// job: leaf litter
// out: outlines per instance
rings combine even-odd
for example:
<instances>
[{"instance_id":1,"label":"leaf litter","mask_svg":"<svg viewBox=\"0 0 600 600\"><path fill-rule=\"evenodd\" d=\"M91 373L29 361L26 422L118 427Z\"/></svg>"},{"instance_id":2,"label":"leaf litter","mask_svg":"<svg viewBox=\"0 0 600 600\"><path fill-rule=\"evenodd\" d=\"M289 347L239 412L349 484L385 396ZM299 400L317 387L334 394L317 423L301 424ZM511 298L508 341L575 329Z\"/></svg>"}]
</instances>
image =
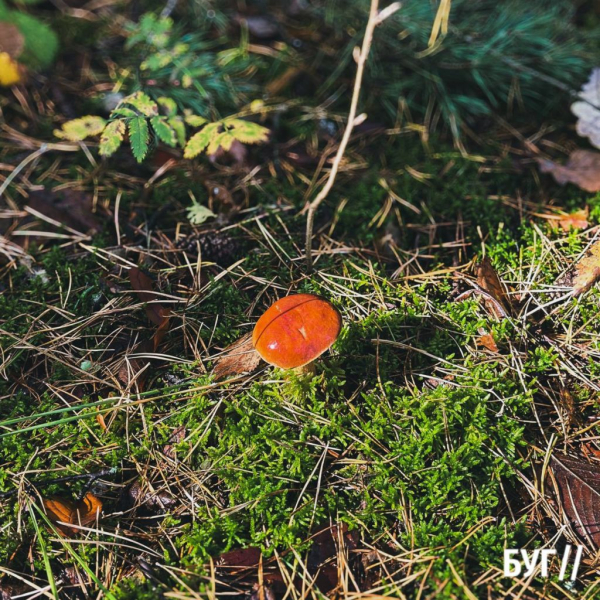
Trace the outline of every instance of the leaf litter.
<instances>
[{"instance_id":1,"label":"leaf litter","mask_svg":"<svg viewBox=\"0 0 600 600\"><path fill-rule=\"evenodd\" d=\"M88 491L81 500L73 501L72 499L59 497L51 497L43 499L43 505L47 515L50 520L64 536L70 537L83 533L77 526L85 527L92 526L98 519L102 511L102 501L96 496Z\"/></svg>"},{"instance_id":2,"label":"leaf litter","mask_svg":"<svg viewBox=\"0 0 600 600\"><path fill-rule=\"evenodd\" d=\"M586 461L583 457L575 458L559 453L554 453L551 460L551 464L561 504L568 519L582 539L596 548L600 548L600 464Z\"/></svg>"},{"instance_id":3,"label":"leaf litter","mask_svg":"<svg viewBox=\"0 0 600 600\"><path fill-rule=\"evenodd\" d=\"M573 296L579 296L589 290L600 278L600 239L592 244L576 264L571 267L564 276L560 277L556 283L558 286L570 288L571 292Z\"/></svg>"}]
</instances>

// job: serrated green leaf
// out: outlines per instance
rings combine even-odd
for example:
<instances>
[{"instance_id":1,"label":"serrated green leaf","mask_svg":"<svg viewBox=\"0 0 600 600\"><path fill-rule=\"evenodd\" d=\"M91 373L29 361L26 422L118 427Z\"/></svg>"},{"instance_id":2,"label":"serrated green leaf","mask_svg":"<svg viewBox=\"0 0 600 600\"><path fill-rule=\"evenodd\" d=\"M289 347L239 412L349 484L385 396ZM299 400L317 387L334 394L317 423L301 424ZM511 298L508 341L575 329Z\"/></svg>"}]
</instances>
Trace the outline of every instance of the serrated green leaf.
<instances>
[{"instance_id":1,"label":"serrated green leaf","mask_svg":"<svg viewBox=\"0 0 600 600\"><path fill-rule=\"evenodd\" d=\"M110 117L116 117L131 118L139 116L134 110L126 107L119 106L112 111Z\"/></svg>"},{"instance_id":2,"label":"serrated green leaf","mask_svg":"<svg viewBox=\"0 0 600 600\"><path fill-rule=\"evenodd\" d=\"M184 158L192 158L203 152L214 138L218 135L221 125L220 121L215 123L211 123L205 126L202 130L198 132L190 138L185 148L184 153Z\"/></svg>"},{"instance_id":3,"label":"serrated green leaf","mask_svg":"<svg viewBox=\"0 0 600 600\"><path fill-rule=\"evenodd\" d=\"M258 143L267 141L269 136L270 130L256 123L239 119L226 119L223 125L227 128L231 128L230 133L239 141L243 143L250 144Z\"/></svg>"},{"instance_id":4,"label":"serrated green leaf","mask_svg":"<svg viewBox=\"0 0 600 600\"><path fill-rule=\"evenodd\" d=\"M165 67L169 65L173 62L173 57L172 53L164 50L160 50L160 51L149 56L141 63L140 68L143 70L157 70Z\"/></svg>"},{"instance_id":5,"label":"serrated green leaf","mask_svg":"<svg viewBox=\"0 0 600 600\"><path fill-rule=\"evenodd\" d=\"M177 104L171 97L158 97L157 102L164 110L167 116L174 116L177 112Z\"/></svg>"},{"instance_id":6,"label":"serrated green leaf","mask_svg":"<svg viewBox=\"0 0 600 600\"><path fill-rule=\"evenodd\" d=\"M148 151L149 133L148 123L144 117L139 116L130 120L128 124L129 138L133 155L138 163L142 162Z\"/></svg>"},{"instance_id":7,"label":"serrated green leaf","mask_svg":"<svg viewBox=\"0 0 600 600\"><path fill-rule=\"evenodd\" d=\"M55 130L54 134L58 137L64 139L74 142L83 140L89 137L97 135L101 133L106 125L106 121L102 118L97 116L85 116L80 118L65 122L62 126L62 130Z\"/></svg>"},{"instance_id":8,"label":"serrated green leaf","mask_svg":"<svg viewBox=\"0 0 600 600\"><path fill-rule=\"evenodd\" d=\"M229 151L232 145L236 138L234 136L231 131L223 131L213 138L209 144L206 151L209 156L217 152L218 149L221 148L225 151Z\"/></svg>"},{"instance_id":9,"label":"serrated green leaf","mask_svg":"<svg viewBox=\"0 0 600 600\"><path fill-rule=\"evenodd\" d=\"M102 133L100 141L99 150L100 155L105 156L109 156L115 153L120 146L123 140L125 132L125 122L121 120L115 120L107 124Z\"/></svg>"},{"instance_id":10,"label":"serrated green leaf","mask_svg":"<svg viewBox=\"0 0 600 600\"><path fill-rule=\"evenodd\" d=\"M198 115L190 114L185 114L185 122L192 127L200 127L207 123L207 119Z\"/></svg>"},{"instance_id":11,"label":"serrated green leaf","mask_svg":"<svg viewBox=\"0 0 600 600\"><path fill-rule=\"evenodd\" d=\"M208 218L215 217L215 214L208 208L196 202L194 202L192 206L187 209L187 215L189 220L192 224L199 225L205 222Z\"/></svg>"},{"instance_id":12,"label":"serrated green leaf","mask_svg":"<svg viewBox=\"0 0 600 600\"><path fill-rule=\"evenodd\" d=\"M139 91L124 98L120 104L127 104L134 107L140 113L148 117L154 116L158 114L158 106L146 93Z\"/></svg>"},{"instance_id":13,"label":"serrated green leaf","mask_svg":"<svg viewBox=\"0 0 600 600\"><path fill-rule=\"evenodd\" d=\"M172 116L167 119L169 124L175 132L178 144L184 149L186 142L186 131L183 119L178 116Z\"/></svg>"},{"instance_id":14,"label":"serrated green leaf","mask_svg":"<svg viewBox=\"0 0 600 600\"><path fill-rule=\"evenodd\" d=\"M162 141L168 145L172 147L176 145L177 141L175 132L172 128L167 121L166 117L161 116L151 117L151 123L154 130L158 138Z\"/></svg>"}]
</instances>

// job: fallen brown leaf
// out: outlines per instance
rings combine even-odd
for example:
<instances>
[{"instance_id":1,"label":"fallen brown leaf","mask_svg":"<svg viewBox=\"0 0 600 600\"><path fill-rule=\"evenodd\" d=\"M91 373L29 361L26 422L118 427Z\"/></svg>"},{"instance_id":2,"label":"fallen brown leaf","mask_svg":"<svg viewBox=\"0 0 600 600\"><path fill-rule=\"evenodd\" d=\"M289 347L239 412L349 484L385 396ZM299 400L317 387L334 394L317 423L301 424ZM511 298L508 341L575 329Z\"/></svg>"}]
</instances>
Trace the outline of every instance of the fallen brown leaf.
<instances>
[{"instance_id":1,"label":"fallen brown leaf","mask_svg":"<svg viewBox=\"0 0 600 600\"><path fill-rule=\"evenodd\" d=\"M131 507L136 506L141 506L155 513L161 513L175 506L177 502L175 498L165 492L155 491L151 490L141 479L138 479L126 489L124 501L126 505Z\"/></svg>"},{"instance_id":2,"label":"fallen brown leaf","mask_svg":"<svg viewBox=\"0 0 600 600\"><path fill-rule=\"evenodd\" d=\"M230 570L232 573L238 571L236 570L258 567L261 557L261 550L256 547L245 547L247 548L237 549L221 554L216 560L214 565L218 568L222 568Z\"/></svg>"},{"instance_id":3,"label":"fallen brown leaf","mask_svg":"<svg viewBox=\"0 0 600 600\"><path fill-rule=\"evenodd\" d=\"M99 516L102 510L102 501L92 493L88 492L80 501L74 501L68 498L61 498L55 497L43 499L43 504L47 515L50 520L62 534L68 537L79 534L80 530L75 527L68 526L73 525L88 526L94 523Z\"/></svg>"},{"instance_id":4,"label":"fallen brown leaf","mask_svg":"<svg viewBox=\"0 0 600 600\"><path fill-rule=\"evenodd\" d=\"M356 532L349 532L346 524L326 526L311 537L312 544L307 557L306 568L319 591L325 594L337 588L340 582L340 566L337 560L340 553L346 550L355 550L358 546L358 536ZM256 589L255 581L262 571L263 584L273 587L272 591L276 594L285 592L288 585L279 568L278 564L272 559L262 559L260 549L254 546L230 551L219 556L215 561L215 566L219 574L224 575L234 576L238 584L242 578L247 577ZM303 579L298 577L292 581L298 590L303 589ZM351 568L355 565L352 561Z\"/></svg>"},{"instance_id":5,"label":"fallen brown leaf","mask_svg":"<svg viewBox=\"0 0 600 600\"><path fill-rule=\"evenodd\" d=\"M556 454L552 456L551 464L564 512L575 529L580 536L597 547L600 547L600 465L596 463L591 463L579 458L573 458L563 454Z\"/></svg>"},{"instance_id":6,"label":"fallen brown leaf","mask_svg":"<svg viewBox=\"0 0 600 600\"><path fill-rule=\"evenodd\" d=\"M589 208L587 205L585 208L566 215L559 220L559 225L565 232L569 232L571 229L586 229L589 225L588 221L589 213Z\"/></svg>"},{"instance_id":7,"label":"fallen brown leaf","mask_svg":"<svg viewBox=\"0 0 600 600\"><path fill-rule=\"evenodd\" d=\"M247 334L235 342L226 349L224 354L218 361L213 371L216 381L230 376L253 371L260 365L261 358L252 345L252 334Z\"/></svg>"},{"instance_id":8,"label":"fallen brown leaf","mask_svg":"<svg viewBox=\"0 0 600 600\"><path fill-rule=\"evenodd\" d=\"M590 289L595 282L600 278L600 240L591 246L584 256L579 260L575 266L555 283L558 285L572 288L572 295L578 296Z\"/></svg>"},{"instance_id":9,"label":"fallen brown leaf","mask_svg":"<svg viewBox=\"0 0 600 600\"><path fill-rule=\"evenodd\" d=\"M175 429L172 433L168 440L167 444L163 448L163 452L167 457L172 459L176 459L176 454L175 445L180 442L184 440L186 436L186 428L182 425Z\"/></svg>"},{"instance_id":10,"label":"fallen brown leaf","mask_svg":"<svg viewBox=\"0 0 600 600\"><path fill-rule=\"evenodd\" d=\"M338 561L334 560L343 549L354 550L358 547L358 535L356 531L349 532L346 523L324 528L313 537L313 544L307 558L307 567L312 576L316 576L316 584L323 593L327 593L333 590L338 586L340 573Z\"/></svg>"},{"instance_id":11,"label":"fallen brown leaf","mask_svg":"<svg viewBox=\"0 0 600 600\"><path fill-rule=\"evenodd\" d=\"M484 333L479 337L476 340L477 345L483 346L490 351L494 353L498 353L498 347L492 334L486 332L482 332Z\"/></svg>"},{"instance_id":12,"label":"fallen brown leaf","mask_svg":"<svg viewBox=\"0 0 600 600\"><path fill-rule=\"evenodd\" d=\"M21 53L24 47L24 43L25 41L23 36L15 25L5 22L0 22L0 52L5 52L10 55L11 58L17 58Z\"/></svg>"},{"instance_id":13,"label":"fallen brown leaf","mask_svg":"<svg viewBox=\"0 0 600 600\"><path fill-rule=\"evenodd\" d=\"M562 165L546 159L537 159L541 173L551 173L557 182L562 185L569 183L573 183L585 191L590 192L595 192L600 191L600 152L579 149L572 152L566 164Z\"/></svg>"},{"instance_id":14,"label":"fallen brown leaf","mask_svg":"<svg viewBox=\"0 0 600 600\"><path fill-rule=\"evenodd\" d=\"M211 211L216 214L223 214L227 215L238 211L240 208L234 199L230 191L224 186L210 180L205 180L204 184L209 194L209 199L208 206Z\"/></svg>"},{"instance_id":15,"label":"fallen brown leaf","mask_svg":"<svg viewBox=\"0 0 600 600\"><path fill-rule=\"evenodd\" d=\"M153 337L154 352L164 337L168 329L171 310L156 302L158 295L153 291L154 287L154 282L137 267L132 267L128 273L132 287L138 294L141 300L146 303L146 312L149 320L159 327Z\"/></svg>"},{"instance_id":16,"label":"fallen brown leaf","mask_svg":"<svg viewBox=\"0 0 600 600\"><path fill-rule=\"evenodd\" d=\"M17 597L21 597L32 594L34 591L34 589L26 585L19 582L10 583L4 580L0 585L0 600L12 600Z\"/></svg>"},{"instance_id":17,"label":"fallen brown leaf","mask_svg":"<svg viewBox=\"0 0 600 600\"><path fill-rule=\"evenodd\" d=\"M577 230L589 228L588 216L589 218L589 207L587 207L571 213L566 213L562 211L558 211L553 213L547 213L539 215L554 225L556 225L566 232L570 232L571 228Z\"/></svg>"},{"instance_id":18,"label":"fallen brown leaf","mask_svg":"<svg viewBox=\"0 0 600 600\"><path fill-rule=\"evenodd\" d=\"M30 192L28 208L38 212L50 219L83 234L91 234L98 233L102 228L101 222L93 212L93 199L91 195L77 190L67 189L56 193L50 190L34 191Z\"/></svg>"},{"instance_id":19,"label":"fallen brown leaf","mask_svg":"<svg viewBox=\"0 0 600 600\"><path fill-rule=\"evenodd\" d=\"M488 257L487 256L482 259L477 268L477 285L488 294L492 298L484 298L484 303L490 312L500 319L506 317L508 312L507 308L509 305L506 294L505 289L498 276Z\"/></svg>"}]
</instances>

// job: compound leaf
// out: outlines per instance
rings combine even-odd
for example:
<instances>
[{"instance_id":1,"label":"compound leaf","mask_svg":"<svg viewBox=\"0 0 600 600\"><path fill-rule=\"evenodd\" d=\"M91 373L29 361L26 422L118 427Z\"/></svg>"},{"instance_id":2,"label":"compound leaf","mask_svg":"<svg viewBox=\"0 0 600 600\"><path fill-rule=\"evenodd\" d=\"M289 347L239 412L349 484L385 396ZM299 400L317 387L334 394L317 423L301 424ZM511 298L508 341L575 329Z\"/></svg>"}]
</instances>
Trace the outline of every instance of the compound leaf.
<instances>
[{"instance_id":1,"label":"compound leaf","mask_svg":"<svg viewBox=\"0 0 600 600\"><path fill-rule=\"evenodd\" d=\"M239 119L227 119L223 122L225 127L231 128L231 134L240 142L248 144L253 144L267 141L268 139L269 129L266 128L256 123Z\"/></svg>"},{"instance_id":2,"label":"compound leaf","mask_svg":"<svg viewBox=\"0 0 600 600\"><path fill-rule=\"evenodd\" d=\"M193 158L203 152L208 146L214 138L218 135L221 125L220 121L215 123L211 123L207 125L200 131L193 135L189 140L185 148L184 153L184 158Z\"/></svg>"},{"instance_id":3,"label":"compound leaf","mask_svg":"<svg viewBox=\"0 0 600 600\"><path fill-rule=\"evenodd\" d=\"M127 104L135 108L140 113L148 117L154 116L158 114L158 106L146 93L139 91L126 97L121 102L121 104Z\"/></svg>"}]
</instances>

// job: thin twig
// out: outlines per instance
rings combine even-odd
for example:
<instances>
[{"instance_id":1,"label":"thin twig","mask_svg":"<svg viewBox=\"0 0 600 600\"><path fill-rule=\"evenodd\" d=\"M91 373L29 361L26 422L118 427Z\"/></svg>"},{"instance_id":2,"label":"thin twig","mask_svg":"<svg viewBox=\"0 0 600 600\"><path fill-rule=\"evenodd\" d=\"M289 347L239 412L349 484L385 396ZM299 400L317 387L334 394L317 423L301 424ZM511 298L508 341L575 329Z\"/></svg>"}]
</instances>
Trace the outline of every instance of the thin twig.
<instances>
[{"instance_id":1,"label":"thin twig","mask_svg":"<svg viewBox=\"0 0 600 600\"><path fill-rule=\"evenodd\" d=\"M348 122L333 163L332 167L325 185L308 207L306 234L306 249L307 271L312 271L312 241L315 213L319 206L328 195L332 188L355 123L357 109L365 66L371 47L375 27L401 7L399 3L395 3L380 13L378 12L379 0L371 0L370 12L360 53L356 59L357 65L356 75L348 118Z\"/></svg>"},{"instance_id":2,"label":"thin twig","mask_svg":"<svg viewBox=\"0 0 600 600\"><path fill-rule=\"evenodd\" d=\"M27 482L31 487L36 488L42 487L57 483L77 481L83 479L88 480L88 485L98 479L106 476L115 474L118 470L115 468L107 468L97 472L67 476L46 480ZM19 488L15 488L5 492L0 492L0 500L8 498L16 494L19 490Z\"/></svg>"}]
</instances>

